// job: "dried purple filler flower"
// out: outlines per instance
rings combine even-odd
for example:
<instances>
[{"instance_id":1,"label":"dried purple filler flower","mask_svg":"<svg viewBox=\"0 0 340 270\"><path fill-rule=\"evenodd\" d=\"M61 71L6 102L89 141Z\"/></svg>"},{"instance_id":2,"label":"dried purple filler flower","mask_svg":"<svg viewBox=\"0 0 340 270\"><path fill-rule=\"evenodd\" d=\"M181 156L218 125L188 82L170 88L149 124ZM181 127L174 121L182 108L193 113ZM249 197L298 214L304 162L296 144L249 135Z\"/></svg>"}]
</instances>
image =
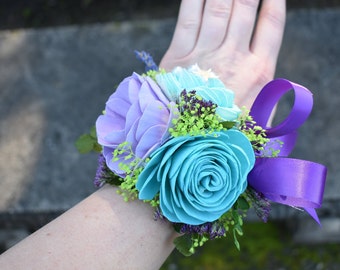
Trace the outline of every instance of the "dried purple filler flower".
<instances>
[{"instance_id":1,"label":"dried purple filler flower","mask_svg":"<svg viewBox=\"0 0 340 270\"><path fill-rule=\"evenodd\" d=\"M192 90L188 92L185 89L181 92L180 97L181 101L183 101L183 106L181 109L185 111L196 111L198 117L202 114L202 110L210 109L211 111L216 110L216 104L209 100L199 99L197 95L195 90Z\"/></svg>"},{"instance_id":2,"label":"dried purple filler flower","mask_svg":"<svg viewBox=\"0 0 340 270\"><path fill-rule=\"evenodd\" d=\"M101 187L104 183L103 179L104 177L105 169L104 164L105 166L105 159L101 153L98 157L98 166L96 172L96 174L94 180L94 185L97 187Z\"/></svg>"},{"instance_id":3,"label":"dried purple filler flower","mask_svg":"<svg viewBox=\"0 0 340 270\"><path fill-rule=\"evenodd\" d=\"M144 51L135 51L135 56L136 54L137 59L141 60L145 65L145 70L146 72L150 70L155 70L157 71L159 69L155 62L150 54Z\"/></svg>"},{"instance_id":4,"label":"dried purple filler flower","mask_svg":"<svg viewBox=\"0 0 340 270\"><path fill-rule=\"evenodd\" d=\"M248 188L247 191L248 197L250 198L254 208L255 212L260 219L264 222L267 222L271 209L271 205L269 200L261 193L251 188Z\"/></svg>"},{"instance_id":5,"label":"dried purple filler flower","mask_svg":"<svg viewBox=\"0 0 340 270\"><path fill-rule=\"evenodd\" d=\"M225 228L221 225L216 222L209 222L201 225L195 225L183 224L180 229L180 233L185 234L192 234L205 235L205 234L209 235L209 239L213 239L224 236L226 232Z\"/></svg>"}]
</instances>

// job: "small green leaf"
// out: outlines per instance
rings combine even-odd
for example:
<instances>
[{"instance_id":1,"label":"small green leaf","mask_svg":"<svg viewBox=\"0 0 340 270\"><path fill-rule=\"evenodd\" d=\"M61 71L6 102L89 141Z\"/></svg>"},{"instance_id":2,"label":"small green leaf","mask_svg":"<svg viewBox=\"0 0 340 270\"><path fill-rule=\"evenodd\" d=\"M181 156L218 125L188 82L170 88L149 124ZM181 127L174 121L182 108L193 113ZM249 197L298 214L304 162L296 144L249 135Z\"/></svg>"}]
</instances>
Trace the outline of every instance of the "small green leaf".
<instances>
[{"instance_id":1,"label":"small green leaf","mask_svg":"<svg viewBox=\"0 0 340 270\"><path fill-rule=\"evenodd\" d=\"M240 214L235 210L232 211L232 215L234 222L236 222L237 223L239 219Z\"/></svg>"},{"instance_id":2,"label":"small green leaf","mask_svg":"<svg viewBox=\"0 0 340 270\"><path fill-rule=\"evenodd\" d=\"M250 204L248 202L244 197L240 196L237 201L237 208L241 210L248 210L250 208Z\"/></svg>"},{"instance_id":3,"label":"small green leaf","mask_svg":"<svg viewBox=\"0 0 340 270\"><path fill-rule=\"evenodd\" d=\"M242 236L243 235L243 231L241 226L240 225L236 225L234 228L234 229L238 234L238 235Z\"/></svg>"},{"instance_id":4,"label":"small green leaf","mask_svg":"<svg viewBox=\"0 0 340 270\"><path fill-rule=\"evenodd\" d=\"M178 251L180 252L185 256L190 256L193 254L192 249L193 242L192 241L190 235L185 234L185 235L180 236L174 239L174 241L173 241Z\"/></svg>"},{"instance_id":5,"label":"small green leaf","mask_svg":"<svg viewBox=\"0 0 340 270\"><path fill-rule=\"evenodd\" d=\"M106 184L107 183L111 185L118 186L123 182L123 179L114 174L110 177L110 178L106 180Z\"/></svg>"},{"instance_id":6,"label":"small green leaf","mask_svg":"<svg viewBox=\"0 0 340 270\"><path fill-rule=\"evenodd\" d=\"M182 225L181 223L173 223L174 230L178 233L180 233L180 232Z\"/></svg>"},{"instance_id":7,"label":"small green leaf","mask_svg":"<svg viewBox=\"0 0 340 270\"><path fill-rule=\"evenodd\" d=\"M96 129L94 125L90 130L90 136L94 138L95 139L97 139Z\"/></svg>"},{"instance_id":8,"label":"small green leaf","mask_svg":"<svg viewBox=\"0 0 340 270\"><path fill-rule=\"evenodd\" d=\"M230 121L223 121L225 122L221 122L221 123L223 127L223 128L230 129L233 127L234 127L235 123L236 122Z\"/></svg>"},{"instance_id":9,"label":"small green leaf","mask_svg":"<svg viewBox=\"0 0 340 270\"><path fill-rule=\"evenodd\" d=\"M97 138L96 129L94 125L90 130L90 133L88 134L84 134L79 137L75 143L75 145L79 152L82 154L88 153L92 151L97 152L99 152L98 153L102 151L102 146L97 142Z\"/></svg>"},{"instance_id":10,"label":"small green leaf","mask_svg":"<svg viewBox=\"0 0 340 270\"><path fill-rule=\"evenodd\" d=\"M79 137L75 143L75 145L78 150L81 154L84 154L90 152L92 149L93 151L94 144L96 141L88 134L84 134Z\"/></svg>"},{"instance_id":11,"label":"small green leaf","mask_svg":"<svg viewBox=\"0 0 340 270\"><path fill-rule=\"evenodd\" d=\"M93 147L93 151L100 153L102 150L102 146L101 145L96 142L98 141L95 141Z\"/></svg>"},{"instance_id":12,"label":"small green leaf","mask_svg":"<svg viewBox=\"0 0 340 270\"><path fill-rule=\"evenodd\" d=\"M233 233L234 239L234 243L237 249L240 251L240 245L237 238L236 234L236 230L234 228Z\"/></svg>"}]
</instances>

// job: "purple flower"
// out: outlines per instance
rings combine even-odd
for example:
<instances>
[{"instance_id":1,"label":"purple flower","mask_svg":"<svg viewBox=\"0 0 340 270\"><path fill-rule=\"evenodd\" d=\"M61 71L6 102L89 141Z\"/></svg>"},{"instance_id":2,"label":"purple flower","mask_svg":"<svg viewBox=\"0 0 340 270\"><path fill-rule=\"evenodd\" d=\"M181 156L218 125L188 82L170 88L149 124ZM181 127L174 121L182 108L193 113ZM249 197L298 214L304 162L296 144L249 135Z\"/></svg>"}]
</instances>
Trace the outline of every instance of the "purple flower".
<instances>
[{"instance_id":1,"label":"purple flower","mask_svg":"<svg viewBox=\"0 0 340 270\"><path fill-rule=\"evenodd\" d=\"M178 110L168 100L162 92L158 85L150 78L133 73L130 77L125 78L120 84L115 92L110 97L106 103L105 114L98 117L96 124L98 143L103 146L103 153L108 167L119 176L124 177L125 173L120 167L121 162L129 164L135 160L142 160L149 156L151 152L163 143L169 136L168 130L174 117L173 110ZM118 156L118 160L113 160L113 151L123 143L126 143L125 150Z\"/></svg>"}]
</instances>

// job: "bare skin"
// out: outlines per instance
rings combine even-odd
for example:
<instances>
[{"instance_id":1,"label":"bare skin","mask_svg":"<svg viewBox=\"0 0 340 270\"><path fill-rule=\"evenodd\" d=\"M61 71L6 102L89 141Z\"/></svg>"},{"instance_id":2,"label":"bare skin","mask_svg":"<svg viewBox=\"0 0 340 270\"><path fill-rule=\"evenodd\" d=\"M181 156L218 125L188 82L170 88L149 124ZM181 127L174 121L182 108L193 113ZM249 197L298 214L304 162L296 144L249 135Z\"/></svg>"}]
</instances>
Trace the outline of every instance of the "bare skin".
<instances>
[{"instance_id":1,"label":"bare skin","mask_svg":"<svg viewBox=\"0 0 340 270\"><path fill-rule=\"evenodd\" d=\"M257 23L255 23L259 0L209 0L205 1L185 0L182 4L173 39L168 50L161 61L160 66L168 70L176 66L181 66L185 67L197 63L203 69L211 69L218 75L225 85L236 93L235 104L250 108L255 98L264 85L272 79L274 75L279 51L281 45L285 21L285 0L274 1L270 0L263 1Z\"/></svg>"},{"instance_id":2,"label":"bare skin","mask_svg":"<svg viewBox=\"0 0 340 270\"><path fill-rule=\"evenodd\" d=\"M150 206L139 201L125 203L114 187L105 186L53 221L36 232L0 256L0 269L120 269L159 269L174 248L172 241L176 234L170 224L153 220L153 211ZM169 70L176 66L187 66L198 63L201 68L211 68L229 88L236 92L236 104L249 107L264 84L273 78L283 33L285 18L285 0L264 0L256 23L256 13L260 0L182 0L178 21L172 41L169 48L159 65Z\"/></svg>"},{"instance_id":3,"label":"bare skin","mask_svg":"<svg viewBox=\"0 0 340 270\"><path fill-rule=\"evenodd\" d=\"M154 221L152 208L145 204L138 201L127 203L116 192L116 188L109 186L105 186L56 219L39 230L2 255L0 261L0 269L158 269L173 249L172 242L175 234L170 224Z\"/></svg>"}]
</instances>

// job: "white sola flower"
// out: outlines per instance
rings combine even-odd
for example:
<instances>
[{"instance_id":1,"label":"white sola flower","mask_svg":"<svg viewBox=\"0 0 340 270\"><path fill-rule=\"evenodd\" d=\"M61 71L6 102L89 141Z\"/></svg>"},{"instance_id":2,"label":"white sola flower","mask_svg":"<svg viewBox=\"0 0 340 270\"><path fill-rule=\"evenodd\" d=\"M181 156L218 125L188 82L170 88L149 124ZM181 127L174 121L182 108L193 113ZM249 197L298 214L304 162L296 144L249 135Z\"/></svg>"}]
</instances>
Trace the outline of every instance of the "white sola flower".
<instances>
[{"instance_id":1,"label":"white sola flower","mask_svg":"<svg viewBox=\"0 0 340 270\"><path fill-rule=\"evenodd\" d=\"M211 78L218 79L218 76L210 69L206 70L202 70L197 64L190 66L189 71L190 71L195 74L199 76L205 80L206 81Z\"/></svg>"}]
</instances>

